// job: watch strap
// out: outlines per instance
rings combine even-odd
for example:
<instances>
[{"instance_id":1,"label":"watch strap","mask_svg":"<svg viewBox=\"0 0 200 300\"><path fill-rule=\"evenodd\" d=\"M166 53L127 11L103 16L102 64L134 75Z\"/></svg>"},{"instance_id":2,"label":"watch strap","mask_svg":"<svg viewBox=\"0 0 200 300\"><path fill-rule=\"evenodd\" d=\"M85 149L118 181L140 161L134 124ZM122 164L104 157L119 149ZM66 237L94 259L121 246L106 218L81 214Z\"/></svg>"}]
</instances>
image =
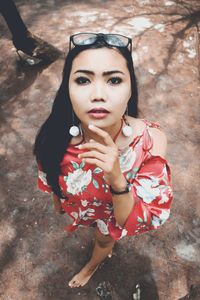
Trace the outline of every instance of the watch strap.
<instances>
[{"instance_id":1,"label":"watch strap","mask_svg":"<svg viewBox=\"0 0 200 300\"><path fill-rule=\"evenodd\" d=\"M112 187L111 185L110 187L110 191L112 195L118 195L125 194L130 192L132 187L132 184L127 181L127 184L124 190L122 191L115 191Z\"/></svg>"}]
</instances>

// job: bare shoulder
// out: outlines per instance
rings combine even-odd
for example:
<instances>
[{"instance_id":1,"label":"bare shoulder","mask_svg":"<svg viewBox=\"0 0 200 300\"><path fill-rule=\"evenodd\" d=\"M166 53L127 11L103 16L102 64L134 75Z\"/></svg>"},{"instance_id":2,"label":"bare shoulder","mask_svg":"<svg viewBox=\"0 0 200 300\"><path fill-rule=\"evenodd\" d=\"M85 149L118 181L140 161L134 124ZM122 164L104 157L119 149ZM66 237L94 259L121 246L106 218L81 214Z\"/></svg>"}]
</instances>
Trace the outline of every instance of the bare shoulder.
<instances>
[{"instance_id":1,"label":"bare shoulder","mask_svg":"<svg viewBox=\"0 0 200 300\"><path fill-rule=\"evenodd\" d=\"M143 131L144 130L146 125L144 121L142 119L131 117L133 116L128 116L127 119L129 123L133 129L136 135L140 135Z\"/></svg>"},{"instance_id":2,"label":"bare shoulder","mask_svg":"<svg viewBox=\"0 0 200 300\"><path fill-rule=\"evenodd\" d=\"M164 131L159 128L152 127L148 127L149 131L150 134L153 140L153 146L151 150L151 154L153 155L157 155L162 157L165 158L167 150L167 137ZM136 133L137 134L141 134L143 131L146 125L144 121L142 119L131 117L129 115L128 120L130 124L134 129Z\"/></svg>"},{"instance_id":3,"label":"bare shoulder","mask_svg":"<svg viewBox=\"0 0 200 300\"><path fill-rule=\"evenodd\" d=\"M151 154L154 155L158 155L164 158L165 158L167 150L167 137L164 131L159 128L155 128L151 127L150 126L149 131L153 139L153 148L151 150Z\"/></svg>"}]
</instances>

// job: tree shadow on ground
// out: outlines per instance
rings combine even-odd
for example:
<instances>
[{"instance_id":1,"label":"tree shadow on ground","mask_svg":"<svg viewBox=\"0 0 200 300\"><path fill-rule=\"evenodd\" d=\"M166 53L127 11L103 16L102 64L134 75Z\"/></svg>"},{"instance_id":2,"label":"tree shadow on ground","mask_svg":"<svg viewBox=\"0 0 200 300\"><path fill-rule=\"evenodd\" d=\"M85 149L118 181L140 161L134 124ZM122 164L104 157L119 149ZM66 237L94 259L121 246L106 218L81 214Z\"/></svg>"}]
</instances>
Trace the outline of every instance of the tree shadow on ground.
<instances>
[{"instance_id":1,"label":"tree shadow on ground","mask_svg":"<svg viewBox=\"0 0 200 300\"><path fill-rule=\"evenodd\" d=\"M200 64L199 47L199 43L200 17L200 6L199 2L195 0L189 1L186 0L182 1L177 0L175 5L169 8L159 3L159 5L151 2L151 6L146 5L145 8L149 12L134 14L130 17L126 17L120 18L112 25L112 31L117 25L121 24L131 18L150 16L152 17L155 16L165 17L161 24L169 28L170 26L172 30L174 25L180 25L182 28L171 34L173 38L167 50L166 56L163 62L163 68L156 74L156 78L166 73L167 73L169 64L170 64L173 56L176 51L179 44L181 40L185 40L187 36L191 29L196 29L196 36L197 38L196 45L197 61L199 77L200 79ZM141 40L144 35L153 29L155 25L153 25L144 30L140 33L135 35L135 40L137 37L137 41L134 47L136 50Z\"/></svg>"}]
</instances>

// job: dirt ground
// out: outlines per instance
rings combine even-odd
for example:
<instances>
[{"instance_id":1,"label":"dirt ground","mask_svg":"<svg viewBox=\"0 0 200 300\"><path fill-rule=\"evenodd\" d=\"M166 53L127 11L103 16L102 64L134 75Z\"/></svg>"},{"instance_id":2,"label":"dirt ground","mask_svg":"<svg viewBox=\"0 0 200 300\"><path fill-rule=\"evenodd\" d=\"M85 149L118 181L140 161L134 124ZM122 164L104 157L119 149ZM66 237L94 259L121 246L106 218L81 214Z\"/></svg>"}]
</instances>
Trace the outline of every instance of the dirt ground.
<instances>
[{"instance_id":1,"label":"dirt ground","mask_svg":"<svg viewBox=\"0 0 200 300\"><path fill-rule=\"evenodd\" d=\"M198 180L200 175L198 134L200 129L199 114L200 75L198 71L200 62L198 28L200 17L200 2L191 0L170 1L138 0L109 0L68 1L60 0L16 0L15 2L29 30L55 46L64 53L62 57L46 67L30 67L20 64L11 41L11 36L2 16L0 16L0 138L0 257L0 300L96 300L100 299L127 300L131 299L156 300L200 299L199 289L200 283L200 255L199 251L200 197ZM168 152L167 157L172 173L172 180L174 188L174 199L170 220L159 230L136 237L124 238L117 243L112 258L106 260L85 287L73 290L67 286L67 282L86 262L92 249L93 229L80 229L71 235L63 229L70 221L66 215L61 216L54 213L50 197L38 190L36 185L37 173L36 165L32 152L32 147L37 130L48 115L57 89L59 85L64 61L64 55L68 50L68 39L70 34L84 31L103 32L115 32L130 36L133 40L133 56L139 87L139 117L160 123L168 138ZM99 298L95 289L104 283L107 296ZM140 284L141 294L136 297L136 284Z\"/></svg>"}]
</instances>

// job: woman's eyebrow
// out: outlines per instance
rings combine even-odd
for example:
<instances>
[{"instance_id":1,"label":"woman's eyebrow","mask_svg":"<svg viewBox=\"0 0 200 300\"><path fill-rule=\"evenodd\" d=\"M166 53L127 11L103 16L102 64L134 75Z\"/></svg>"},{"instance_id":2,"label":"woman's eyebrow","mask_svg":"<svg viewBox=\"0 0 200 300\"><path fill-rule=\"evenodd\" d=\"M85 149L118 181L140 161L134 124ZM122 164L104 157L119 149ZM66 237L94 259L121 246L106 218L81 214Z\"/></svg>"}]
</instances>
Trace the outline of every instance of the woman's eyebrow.
<instances>
[{"instance_id":1,"label":"woman's eyebrow","mask_svg":"<svg viewBox=\"0 0 200 300\"><path fill-rule=\"evenodd\" d=\"M103 76L106 76L111 75L115 73L119 73L123 75L125 75L122 71L118 70L113 70L109 71L103 72ZM81 69L82 70L78 70L73 73L75 74L80 72L83 73L92 75L96 74L94 72L89 70Z\"/></svg>"}]
</instances>

